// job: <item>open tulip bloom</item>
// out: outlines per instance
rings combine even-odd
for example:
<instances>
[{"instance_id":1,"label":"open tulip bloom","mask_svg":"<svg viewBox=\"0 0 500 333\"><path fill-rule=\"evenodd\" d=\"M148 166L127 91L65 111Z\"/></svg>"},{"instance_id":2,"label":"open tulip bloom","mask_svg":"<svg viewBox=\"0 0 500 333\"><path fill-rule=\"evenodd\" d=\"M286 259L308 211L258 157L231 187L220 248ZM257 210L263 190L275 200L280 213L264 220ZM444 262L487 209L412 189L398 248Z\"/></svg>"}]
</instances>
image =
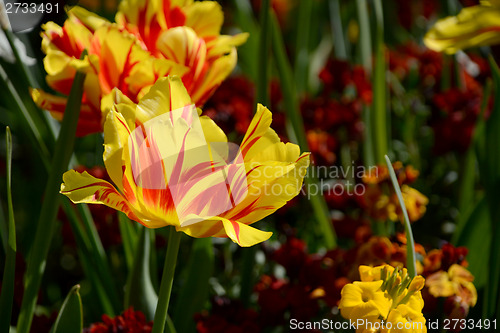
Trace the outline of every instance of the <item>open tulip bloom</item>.
<instances>
[{"instance_id":1,"label":"open tulip bloom","mask_svg":"<svg viewBox=\"0 0 500 333\"><path fill-rule=\"evenodd\" d=\"M272 233L258 230L248 225L271 214L299 193L309 162L309 153L300 154L298 145L281 142L275 131L270 128L272 117L268 109L260 105L240 146L228 142L225 134L209 117L199 115L180 79L176 77L167 77L159 80L136 105L116 90L114 94L117 103L107 115L104 126L104 163L111 179L116 186L87 174L70 170L64 174L61 192L75 203L86 203L103 204L123 212L130 218L150 228L157 228L169 225L193 237L228 237L240 246L250 246L268 239Z\"/></svg>"},{"instance_id":2,"label":"open tulip bloom","mask_svg":"<svg viewBox=\"0 0 500 333\"><path fill-rule=\"evenodd\" d=\"M113 105L106 102L113 88L118 88L126 96L136 103L146 93L158 78L174 75L180 76L195 106L201 106L232 71L237 61L236 46L243 44L249 36L245 33L232 36L219 35L224 18L220 5L214 1L207 1L125 0L120 3L119 11L116 15L116 23L112 23L97 15L77 6L68 11L68 18L62 27L51 21L43 25L42 42L42 49L46 55L44 59L44 66L47 73L46 81L51 88L67 96L76 71L83 71L87 74L85 84L77 136L81 136L102 131L102 111L106 114ZM42 108L50 111L56 119L61 119L67 102L66 97L53 95L36 88L32 93L34 101ZM89 55L82 59L78 59L85 48Z\"/></svg>"}]
</instances>

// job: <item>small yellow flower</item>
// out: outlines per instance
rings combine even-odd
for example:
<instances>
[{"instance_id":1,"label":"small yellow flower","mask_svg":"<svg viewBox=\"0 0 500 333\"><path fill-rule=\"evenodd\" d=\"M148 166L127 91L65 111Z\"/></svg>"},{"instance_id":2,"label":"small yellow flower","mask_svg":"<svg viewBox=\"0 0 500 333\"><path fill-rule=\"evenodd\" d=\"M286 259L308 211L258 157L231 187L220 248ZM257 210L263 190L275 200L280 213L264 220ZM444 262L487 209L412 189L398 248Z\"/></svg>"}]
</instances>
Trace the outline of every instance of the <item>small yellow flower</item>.
<instances>
[{"instance_id":1,"label":"small yellow flower","mask_svg":"<svg viewBox=\"0 0 500 333\"><path fill-rule=\"evenodd\" d=\"M424 333L428 331L425 324L426 320L420 311L416 311L407 305L401 304L396 308L391 311L387 319L387 323L381 331L381 332L386 333Z\"/></svg>"},{"instance_id":2,"label":"small yellow flower","mask_svg":"<svg viewBox=\"0 0 500 333\"><path fill-rule=\"evenodd\" d=\"M445 52L451 54L463 49L480 46L489 45L500 43L500 1L496 0L482 1L480 5L463 8L457 16L447 17L438 21L427 33L424 38L424 43L431 49L440 52Z\"/></svg>"},{"instance_id":3,"label":"small yellow flower","mask_svg":"<svg viewBox=\"0 0 500 333\"><path fill-rule=\"evenodd\" d=\"M422 314L424 303L420 290L424 287L425 280L421 275L411 278L405 268L399 269L386 264L375 267L360 266L359 271L362 282L356 282L344 286L341 293L342 297L339 306L342 317L352 320L363 319L363 325L357 327L356 333L366 333L383 332L387 333L400 332L426 332L425 319Z\"/></svg>"},{"instance_id":4,"label":"small yellow flower","mask_svg":"<svg viewBox=\"0 0 500 333\"><path fill-rule=\"evenodd\" d=\"M388 294L384 292L380 289L384 281L380 280L379 281L367 282L362 282L356 281L352 284L348 284L344 286L341 292L341 299L339 304L339 308L343 317L348 319L355 320L362 318L376 318L380 316L386 318L390 309L392 302Z\"/></svg>"}]
</instances>

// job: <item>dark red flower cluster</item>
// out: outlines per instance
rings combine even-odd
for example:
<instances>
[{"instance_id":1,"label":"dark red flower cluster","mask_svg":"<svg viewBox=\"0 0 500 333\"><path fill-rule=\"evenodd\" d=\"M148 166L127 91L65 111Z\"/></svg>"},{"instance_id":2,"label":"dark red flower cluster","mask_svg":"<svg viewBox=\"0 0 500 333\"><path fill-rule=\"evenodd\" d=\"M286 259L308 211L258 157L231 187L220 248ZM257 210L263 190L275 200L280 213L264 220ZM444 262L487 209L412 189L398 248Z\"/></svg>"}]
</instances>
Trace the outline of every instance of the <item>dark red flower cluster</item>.
<instances>
[{"instance_id":1,"label":"dark red flower cluster","mask_svg":"<svg viewBox=\"0 0 500 333\"><path fill-rule=\"evenodd\" d=\"M456 70L454 61L449 60L446 69L442 54L430 50L414 43L408 43L395 50L390 51L389 62L389 68L400 81L413 80L415 81L409 84L422 91L426 104L432 107L431 111L430 124L434 131L435 138L434 153L441 154L451 151L464 152L469 146L479 113L483 97L483 84L491 74L487 60L475 54L467 55L463 54L458 60L458 71ZM450 83L460 82L460 86L453 86L443 91L441 85L444 74ZM485 115L489 115L489 107ZM409 75L413 71L415 75ZM418 73L418 81L415 80ZM419 81L419 87L415 86Z\"/></svg>"},{"instance_id":2,"label":"dark red flower cluster","mask_svg":"<svg viewBox=\"0 0 500 333\"><path fill-rule=\"evenodd\" d=\"M347 140L359 140L363 127L361 121L362 106L370 104L372 100L372 89L371 84L362 66L352 66L349 62L338 60L329 60L318 76L323 84L322 94L315 98L307 98L300 104L306 130L307 138L315 165L332 165L335 161L335 153L343 142Z\"/></svg>"},{"instance_id":3,"label":"dark red flower cluster","mask_svg":"<svg viewBox=\"0 0 500 333\"><path fill-rule=\"evenodd\" d=\"M123 314L112 318L107 315L102 315L102 323L93 323L90 327L83 330L83 333L151 333L153 321L147 322L143 313L139 311L134 311L133 307L123 311Z\"/></svg>"},{"instance_id":4,"label":"dark red flower cluster","mask_svg":"<svg viewBox=\"0 0 500 333\"><path fill-rule=\"evenodd\" d=\"M354 99L358 98L366 104L370 104L372 100L372 89L371 84L362 66L358 65L352 65L346 61L334 59L330 59L320 73L319 77L323 84L323 95L327 97L334 95L341 96L343 101L351 101Z\"/></svg>"},{"instance_id":5,"label":"dark red flower cluster","mask_svg":"<svg viewBox=\"0 0 500 333\"><path fill-rule=\"evenodd\" d=\"M204 114L207 115L217 123L225 133L230 133L235 130L239 135L244 135L250 123L255 110L254 109L255 90L253 85L247 78L241 77L230 77L222 83L211 98L206 103L204 107Z\"/></svg>"},{"instance_id":6,"label":"dark red flower cluster","mask_svg":"<svg viewBox=\"0 0 500 333\"><path fill-rule=\"evenodd\" d=\"M244 308L243 304L239 301L230 299L226 297L220 297L218 296L212 299L212 305L210 314L206 311L195 315L196 327L198 333L217 333L221 332L228 333L256 333L261 331L258 321L258 314L253 310Z\"/></svg>"},{"instance_id":7,"label":"dark red flower cluster","mask_svg":"<svg viewBox=\"0 0 500 333\"><path fill-rule=\"evenodd\" d=\"M436 138L434 148L435 154L442 154L450 151L465 152L469 146L471 141L477 119L480 113L481 104L483 96L482 89L477 87L464 89L456 88L452 88L440 93L435 94L433 101L434 103L433 118L431 122Z\"/></svg>"},{"instance_id":8,"label":"dark red flower cluster","mask_svg":"<svg viewBox=\"0 0 500 333\"><path fill-rule=\"evenodd\" d=\"M409 42L400 46L395 50L389 50L389 70L393 73L402 81L408 78L411 71L415 71L418 75L418 80L422 87L424 93L429 89L434 87L440 82L440 78L443 66L443 55L413 42Z\"/></svg>"}]
</instances>

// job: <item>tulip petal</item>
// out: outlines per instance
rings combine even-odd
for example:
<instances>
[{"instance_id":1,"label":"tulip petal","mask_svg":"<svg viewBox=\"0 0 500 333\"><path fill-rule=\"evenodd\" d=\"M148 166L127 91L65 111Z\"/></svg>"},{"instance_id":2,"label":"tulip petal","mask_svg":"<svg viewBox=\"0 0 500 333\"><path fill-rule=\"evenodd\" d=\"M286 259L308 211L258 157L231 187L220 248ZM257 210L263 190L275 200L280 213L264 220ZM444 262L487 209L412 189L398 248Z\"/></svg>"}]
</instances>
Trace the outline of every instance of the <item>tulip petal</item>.
<instances>
[{"instance_id":1,"label":"tulip petal","mask_svg":"<svg viewBox=\"0 0 500 333\"><path fill-rule=\"evenodd\" d=\"M70 170L63 175L63 182L60 193L66 196L74 203L104 204L109 207L124 212L129 218L142 223L136 216L128 202L111 184L106 181L96 178L87 173L88 172L79 173L73 170Z\"/></svg>"},{"instance_id":2,"label":"tulip petal","mask_svg":"<svg viewBox=\"0 0 500 333\"><path fill-rule=\"evenodd\" d=\"M173 110L180 109L192 104L191 99L181 81L179 77L173 76L174 77L163 78L159 79L155 85L150 90L141 100L138 105L136 111L136 121L140 123L144 123L156 117Z\"/></svg>"},{"instance_id":3,"label":"tulip petal","mask_svg":"<svg viewBox=\"0 0 500 333\"><path fill-rule=\"evenodd\" d=\"M235 48L232 48L230 53L222 56L212 62L208 62L205 67L206 71L203 76L200 76L192 85L191 89L188 89L191 95L193 102L197 105L203 105L206 101L220 85L231 73L236 65L237 59L237 53ZM187 87L189 82L184 81Z\"/></svg>"},{"instance_id":4,"label":"tulip petal","mask_svg":"<svg viewBox=\"0 0 500 333\"><path fill-rule=\"evenodd\" d=\"M78 6L73 6L68 12L68 16L71 18L75 18L85 26L89 31L93 32L103 25L111 23L109 21L94 13L87 10L82 7Z\"/></svg>"},{"instance_id":5,"label":"tulip petal","mask_svg":"<svg viewBox=\"0 0 500 333\"><path fill-rule=\"evenodd\" d=\"M57 120L62 121L67 102L67 97L57 96L45 92L39 89L32 89L31 94L33 101L42 109L50 111L51 115ZM99 111L93 108L88 104L83 103L81 107L80 116L78 121L78 125L76 133L76 136L80 137L88 134L97 132L101 130L101 116Z\"/></svg>"},{"instance_id":6,"label":"tulip petal","mask_svg":"<svg viewBox=\"0 0 500 333\"><path fill-rule=\"evenodd\" d=\"M221 7L216 1L203 1L199 2L195 2L191 5L185 8L186 20L185 25L192 28L198 36L204 38L212 36L218 36L222 26L224 18L223 12Z\"/></svg>"},{"instance_id":7,"label":"tulip petal","mask_svg":"<svg viewBox=\"0 0 500 333\"><path fill-rule=\"evenodd\" d=\"M247 247L252 246L259 243L267 240L272 236L272 232L265 232L254 228L242 223L236 221L232 221L227 219L222 219L223 226L227 236L234 242L243 247Z\"/></svg>"},{"instance_id":8,"label":"tulip petal","mask_svg":"<svg viewBox=\"0 0 500 333\"><path fill-rule=\"evenodd\" d=\"M222 35L217 38L207 42L207 46L208 52L207 58L210 60L217 58L223 55L228 54L237 46L239 46L245 43L249 37L249 33L240 33L240 34L229 36L231 35Z\"/></svg>"},{"instance_id":9,"label":"tulip petal","mask_svg":"<svg viewBox=\"0 0 500 333\"><path fill-rule=\"evenodd\" d=\"M241 148L242 153L246 161L252 161L255 156L272 147L276 144L280 143L280 139L274 130L270 128L272 120L272 114L267 108L259 104L255 115L242 141ZM270 159L274 161L278 159Z\"/></svg>"},{"instance_id":10,"label":"tulip petal","mask_svg":"<svg viewBox=\"0 0 500 333\"><path fill-rule=\"evenodd\" d=\"M439 20L432 29L427 32L424 39L426 46L433 50L440 52L444 51L451 54L465 48L481 46L500 43L500 6L488 6L480 5L463 8L457 16L449 17Z\"/></svg>"},{"instance_id":11,"label":"tulip petal","mask_svg":"<svg viewBox=\"0 0 500 333\"><path fill-rule=\"evenodd\" d=\"M114 184L123 192L123 185L122 181L123 175L123 150L126 145L131 131L124 118L123 115L114 111L110 111L107 116L104 126L105 137L104 135L104 147L103 160L109 175Z\"/></svg>"},{"instance_id":12,"label":"tulip petal","mask_svg":"<svg viewBox=\"0 0 500 333\"><path fill-rule=\"evenodd\" d=\"M247 174L248 192L247 196L237 205L232 209L223 215L226 219L236 220L248 224L258 221L271 214L283 206L300 192L303 180L309 164L309 154L303 154L295 163L278 165L262 165L253 169Z\"/></svg>"}]
</instances>

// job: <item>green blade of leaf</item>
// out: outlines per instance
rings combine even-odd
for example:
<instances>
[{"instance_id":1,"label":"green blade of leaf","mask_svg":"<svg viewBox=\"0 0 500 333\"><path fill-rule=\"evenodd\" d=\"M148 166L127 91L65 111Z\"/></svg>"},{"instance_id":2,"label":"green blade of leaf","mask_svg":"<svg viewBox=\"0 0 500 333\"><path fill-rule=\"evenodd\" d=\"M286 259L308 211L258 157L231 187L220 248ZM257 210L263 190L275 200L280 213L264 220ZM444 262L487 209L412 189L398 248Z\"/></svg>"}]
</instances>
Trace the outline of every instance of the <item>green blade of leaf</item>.
<instances>
[{"instance_id":1,"label":"green blade of leaf","mask_svg":"<svg viewBox=\"0 0 500 333\"><path fill-rule=\"evenodd\" d=\"M152 320L154 318L156 306L158 301L158 297L152 285L150 273L150 233L146 227L141 226L139 232L138 241L135 247L133 265L128 278L125 293L125 308L132 306L137 310L143 312L148 320Z\"/></svg>"},{"instance_id":2,"label":"green blade of leaf","mask_svg":"<svg viewBox=\"0 0 500 333\"><path fill-rule=\"evenodd\" d=\"M291 68L289 61L286 55L285 47L282 35L274 13L271 14L271 28L273 39L272 46L273 54L278 72L283 93L285 108L287 117L291 124L288 128L290 137L295 137L302 152L310 151L306 137L305 129L300 111L298 99L295 92L295 86ZM319 193L310 195L310 201L316 218L319 224L319 228L327 248L334 248L336 245L336 236L331 221L329 211L322 193L318 192ZM318 180L308 175L304 180L305 186L319 188Z\"/></svg>"},{"instance_id":3,"label":"green blade of leaf","mask_svg":"<svg viewBox=\"0 0 500 333\"><path fill-rule=\"evenodd\" d=\"M258 63L254 60L258 58L259 38L259 28L257 23L253 16L253 10L251 5L248 0L233 0L235 20L243 31L249 33L249 37L245 44L238 47L238 66L242 68L245 73L251 78L253 82L257 82Z\"/></svg>"},{"instance_id":4,"label":"green blade of leaf","mask_svg":"<svg viewBox=\"0 0 500 333\"><path fill-rule=\"evenodd\" d=\"M185 271L186 280L179 294L175 305L173 319L176 329L180 332L191 332L195 331L195 323L193 317L195 313L200 312L207 301L209 294L209 279L212 277L214 269L214 256L212 242L212 238L202 238L198 239L194 239L191 253Z\"/></svg>"},{"instance_id":5,"label":"green blade of leaf","mask_svg":"<svg viewBox=\"0 0 500 333\"><path fill-rule=\"evenodd\" d=\"M257 62L257 84L256 88L257 92L256 99L256 103L260 103L264 105L269 105L268 86L268 74L269 53L271 40L269 16L271 0L263 0L262 3L260 15L260 24L259 47Z\"/></svg>"},{"instance_id":6,"label":"green blade of leaf","mask_svg":"<svg viewBox=\"0 0 500 333\"><path fill-rule=\"evenodd\" d=\"M35 306L48 253L56 223L56 218L60 197L59 192L61 180L63 172L67 170L69 162L73 149L83 93L83 85L85 77L84 73L78 72L75 76L68 100L60 133L57 141L51 169L44 194L44 200L36 230L35 239L31 250L29 256L25 278L25 291L18 320L18 333L28 333L32 322Z\"/></svg>"},{"instance_id":7,"label":"green blade of leaf","mask_svg":"<svg viewBox=\"0 0 500 333\"><path fill-rule=\"evenodd\" d=\"M12 308L14 296L15 271L16 261L16 253L17 249L15 224L11 190L12 162L12 135L8 126L6 129L6 172L8 212L8 242L6 252L6 258L0 298L0 332L8 332L10 325L12 312Z\"/></svg>"},{"instance_id":8,"label":"green blade of leaf","mask_svg":"<svg viewBox=\"0 0 500 333\"><path fill-rule=\"evenodd\" d=\"M468 269L475 276L474 283L477 289L484 287L487 281L490 268L488 264L491 242L490 222L489 207L486 198L483 197L477 204L467 218L456 242L456 246L465 246L468 250L467 260L469 263Z\"/></svg>"},{"instance_id":9,"label":"green blade of leaf","mask_svg":"<svg viewBox=\"0 0 500 333\"><path fill-rule=\"evenodd\" d=\"M99 313L104 313L112 316L115 313L106 289L103 286L95 261L98 259L92 249L87 234L83 229L81 225L80 219L77 215L74 208L69 200L63 200L62 206L68 218L77 246L78 256L82 264L83 269L90 282L93 291L99 301L95 306L98 308Z\"/></svg>"},{"instance_id":10,"label":"green blade of leaf","mask_svg":"<svg viewBox=\"0 0 500 333\"><path fill-rule=\"evenodd\" d=\"M492 240L496 240L500 239L500 227L497 222L500 220L500 205L498 205L498 199L500 196L500 153L498 150L498 142L500 142L500 101L497 97L494 102L493 109L488 120L485 124L485 137L484 141L485 147L484 166L480 168L483 173L481 176L482 181L486 189L486 194L490 211L491 230ZM500 305L498 299L499 294L500 268L500 242L496 241L491 242L490 252L488 281L486 285L484 305L483 308L483 317L490 318L494 316L495 312ZM490 63L494 84L494 96L500 95L500 70L494 60L490 56Z\"/></svg>"},{"instance_id":11,"label":"green blade of leaf","mask_svg":"<svg viewBox=\"0 0 500 333\"><path fill-rule=\"evenodd\" d=\"M76 285L71 289L63 303L62 306L52 330L53 333L78 333L82 332L83 326L83 317L81 297L80 298L79 290L80 286Z\"/></svg>"},{"instance_id":12,"label":"green blade of leaf","mask_svg":"<svg viewBox=\"0 0 500 333\"><path fill-rule=\"evenodd\" d=\"M297 23L297 34L295 56L295 81L298 93L301 93L307 90L309 62L309 39L311 20L313 1L301 1L299 3Z\"/></svg>"},{"instance_id":13,"label":"green blade of leaf","mask_svg":"<svg viewBox=\"0 0 500 333\"><path fill-rule=\"evenodd\" d=\"M83 227L84 231L88 236L90 246L89 250L92 254L94 264L97 268L97 272L113 306L114 312L118 312L121 307L121 303L116 288L116 284L114 283L114 279L109 268L107 256L98 233L88 206L80 203L77 207L83 222ZM112 315L112 312L107 314Z\"/></svg>"},{"instance_id":14,"label":"green blade of leaf","mask_svg":"<svg viewBox=\"0 0 500 333\"><path fill-rule=\"evenodd\" d=\"M122 242L124 250L125 258L126 263L128 271L131 271L132 269L134 257L134 250L137 243L137 231L133 224L123 213L119 212L118 218L119 222L120 233L122 238Z\"/></svg>"},{"instance_id":15,"label":"green blade of leaf","mask_svg":"<svg viewBox=\"0 0 500 333\"><path fill-rule=\"evenodd\" d=\"M347 51L347 45L344 36L340 7L339 0L329 0L329 6L330 22L332 34L334 42L334 49L336 59L346 60L348 52Z\"/></svg>"}]
</instances>

